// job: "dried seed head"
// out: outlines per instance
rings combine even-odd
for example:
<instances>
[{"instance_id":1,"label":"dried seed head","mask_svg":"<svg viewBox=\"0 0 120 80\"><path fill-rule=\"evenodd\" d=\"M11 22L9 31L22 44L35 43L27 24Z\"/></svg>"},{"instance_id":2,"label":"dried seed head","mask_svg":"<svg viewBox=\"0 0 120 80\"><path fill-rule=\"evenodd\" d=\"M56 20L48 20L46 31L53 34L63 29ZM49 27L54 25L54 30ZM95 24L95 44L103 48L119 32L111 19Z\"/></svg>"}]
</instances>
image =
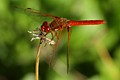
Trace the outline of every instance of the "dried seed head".
<instances>
[{"instance_id":1,"label":"dried seed head","mask_svg":"<svg viewBox=\"0 0 120 80\"><path fill-rule=\"evenodd\" d=\"M46 34L39 29L37 27L36 30L30 31L27 32L33 35L33 39L32 37L31 41L38 39L43 41L42 42L46 43L50 45L54 45L55 43L55 41L50 39L51 38L48 38L44 35Z\"/></svg>"}]
</instances>

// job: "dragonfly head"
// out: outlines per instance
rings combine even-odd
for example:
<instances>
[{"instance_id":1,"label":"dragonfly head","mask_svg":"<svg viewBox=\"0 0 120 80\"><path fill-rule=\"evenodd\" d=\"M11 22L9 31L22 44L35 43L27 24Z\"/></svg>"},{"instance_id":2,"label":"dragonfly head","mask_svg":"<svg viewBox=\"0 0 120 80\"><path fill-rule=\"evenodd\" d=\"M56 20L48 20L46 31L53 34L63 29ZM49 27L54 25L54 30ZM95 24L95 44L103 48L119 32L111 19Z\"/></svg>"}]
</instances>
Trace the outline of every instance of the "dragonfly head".
<instances>
[{"instance_id":1,"label":"dragonfly head","mask_svg":"<svg viewBox=\"0 0 120 80\"><path fill-rule=\"evenodd\" d=\"M44 32L50 32L50 27L48 26L48 22L46 21L44 22L43 23L41 27L41 30Z\"/></svg>"}]
</instances>

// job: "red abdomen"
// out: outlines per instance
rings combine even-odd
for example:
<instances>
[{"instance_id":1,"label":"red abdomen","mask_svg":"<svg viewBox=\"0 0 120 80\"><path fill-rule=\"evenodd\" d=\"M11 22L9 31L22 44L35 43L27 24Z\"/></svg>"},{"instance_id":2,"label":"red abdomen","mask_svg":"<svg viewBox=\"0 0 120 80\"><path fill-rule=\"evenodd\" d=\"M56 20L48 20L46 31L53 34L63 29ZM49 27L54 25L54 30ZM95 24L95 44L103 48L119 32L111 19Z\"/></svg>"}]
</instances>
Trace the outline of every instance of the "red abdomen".
<instances>
[{"instance_id":1,"label":"red abdomen","mask_svg":"<svg viewBox=\"0 0 120 80\"><path fill-rule=\"evenodd\" d=\"M106 22L103 20L87 20L79 21L69 20L68 22L70 26L74 26L85 25L95 25L104 24Z\"/></svg>"}]
</instances>

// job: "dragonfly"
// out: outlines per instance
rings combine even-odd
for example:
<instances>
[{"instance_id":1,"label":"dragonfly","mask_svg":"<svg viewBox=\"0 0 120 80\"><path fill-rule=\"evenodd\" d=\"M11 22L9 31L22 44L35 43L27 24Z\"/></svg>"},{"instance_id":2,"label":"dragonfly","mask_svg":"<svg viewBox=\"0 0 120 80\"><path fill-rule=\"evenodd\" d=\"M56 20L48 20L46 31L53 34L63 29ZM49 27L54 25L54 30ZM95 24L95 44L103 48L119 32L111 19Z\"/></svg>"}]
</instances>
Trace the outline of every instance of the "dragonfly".
<instances>
[{"instance_id":1,"label":"dragonfly","mask_svg":"<svg viewBox=\"0 0 120 80\"><path fill-rule=\"evenodd\" d=\"M32 38L32 40L35 39L41 39L42 37L42 41L47 43L51 45L54 45L54 50L55 50L58 44L58 42L60 38L61 34L64 29L66 29L68 33L68 37L67 50L67 73L69 72L70 56L70 51L69 47L70 43L70 39L71 27L75 26L88 25L97 25L104 24L105 22L105 20L71 20L64 18L63 18L49 14L46 14L42 13L38 10L36 10L31 8L28 8L24 9L25 11L35 14L45 17L49 17L52 18L52 21L48 22L49 21L44 21L40 27L41 28L39 28L32 32L29 31L29 33L33 33L34 38ZM50 39L46 37L48 34L51 34L52 38L51 36L51 39ZM50 63L50 65L52 61L51 59ZM56 38L56 41L53 40ZM52 54L55 55L55 53Z\"/></svg>"}]
</instances>

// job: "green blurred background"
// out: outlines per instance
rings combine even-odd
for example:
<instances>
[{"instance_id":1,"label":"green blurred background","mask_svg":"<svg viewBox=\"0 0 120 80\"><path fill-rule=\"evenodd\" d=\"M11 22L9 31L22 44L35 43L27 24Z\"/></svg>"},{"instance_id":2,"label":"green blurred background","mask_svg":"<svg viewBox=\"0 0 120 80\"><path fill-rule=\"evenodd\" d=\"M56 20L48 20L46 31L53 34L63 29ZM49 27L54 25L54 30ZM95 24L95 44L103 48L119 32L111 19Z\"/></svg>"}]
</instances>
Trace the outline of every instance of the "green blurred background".
<instances>
[{"instance_id":1,"label":"green blurred background","mask_svg":"<svg viewBox=\"0 0 120 80\"><path fill-rule=\"evenodd\" d=\"M40 62L40 80L120 80L120 5L119 7L120 0L0 0L0 80L35 80L35 60L37 49L39 42L40 41L36 40L32 42L29 40L33 37L26 31L33 30L40 26L45 19L41 18L40 16L32 15L26 15L26 13L22 11L15 9L14 5L15 6L18 6L24 8L33 8L39 10L44 13L48 13L61 17L68 18L66 19L79 20L102 19L106 20L106 24L101 25L89 26L80 26L72 27L70 46L70 72L67 76L66 65L67 42L67 32L65 29L63 32L57 48L56 51L57 56L53 67L49 70L49 65L48 65L50 57L52 56L52 47L48 45L46 47L42 47L41 49Z\"/></svg>"}]
</instances>

